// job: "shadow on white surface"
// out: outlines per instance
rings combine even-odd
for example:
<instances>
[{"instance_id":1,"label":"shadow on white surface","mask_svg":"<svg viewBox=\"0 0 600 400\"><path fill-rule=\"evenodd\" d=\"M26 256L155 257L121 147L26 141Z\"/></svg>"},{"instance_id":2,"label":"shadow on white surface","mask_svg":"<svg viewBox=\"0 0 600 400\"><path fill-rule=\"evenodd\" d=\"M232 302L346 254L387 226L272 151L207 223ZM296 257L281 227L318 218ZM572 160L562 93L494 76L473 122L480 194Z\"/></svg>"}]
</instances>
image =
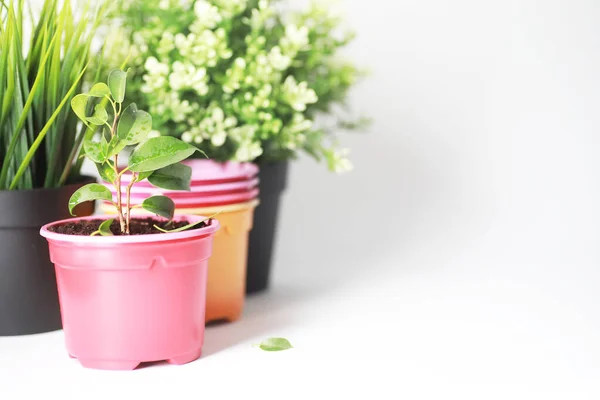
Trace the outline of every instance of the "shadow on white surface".
<instances>
[{"instance_id":1,"label":"shadow on white surface","mask_svg":"<svg viewBox=\"0 0 600 400\"><path fill-rule=\"evenodd\" d=\"M238 345L258 343L266 337L279 335L289 329L300 326L306 317L323 311L328 298L347 295L366 281L387 281L389 264L408 273L423 266L400 262L402 258L407 259L417 250L413 244L425 236L430 238L429 245L433 245L435 233L429 230L435 210L441 204L449 204L449 198L441 199L439 185L450 172L447 168L442 173L431 166L430 162L409 146L401 148L390 137L370 138L360 135L352 138L359 150L355 153L356 170L346 175L337 176L306 157L292 164L288 188L283 196L270 290L247 297L243 316L238 322L207 326L202 357L208 357ZM451 223L440 216L434 226ZM372 176L387 175L374 181ZM378 156L375 163L372 157L375 152Z\"/></svg>"},{"instance_id":2,"label":"shadow on white surface","mask_svg":"<svg viewBox=\"0 0 600 400\"><path fill-rule=\"evenodd\" d=\"M274 332L281 332L299 321L299 314L287 311L296 310L304 304L309 304L318 299L318 297L324 293L316 287L308 287L304 289L297 287L276 286L266 292L247 296L243 317L234 323L220 323L207 326L205 333L202 358L209 357L215 354L251 340L259 343L268 336L272 336Z\"/></svg>"}]
</instances>

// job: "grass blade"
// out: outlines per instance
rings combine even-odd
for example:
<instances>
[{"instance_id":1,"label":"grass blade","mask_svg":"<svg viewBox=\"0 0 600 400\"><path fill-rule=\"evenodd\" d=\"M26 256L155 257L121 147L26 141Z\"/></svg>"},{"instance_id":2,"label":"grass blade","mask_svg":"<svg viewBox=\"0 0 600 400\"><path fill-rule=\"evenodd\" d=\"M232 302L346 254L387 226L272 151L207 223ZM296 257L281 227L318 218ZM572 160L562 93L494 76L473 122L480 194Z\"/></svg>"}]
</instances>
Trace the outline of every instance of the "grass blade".
<instances>
[{"instance_id":1,"label":"grass blade","mask_svg":"<svg viewBox=\"0 0 600 400\"><path fill-rule=\"evenodd\" d=\"M23 126L27 117L30 116L29 111L33 102L37 88L39 87L44 71L45 65L49 57L52 46L56 38L56 34L52 39L49 51L44 55L34 83L22 111L18 122L16 126L9 144L8 149L3 161L0 176L0 185L4 186L8 173L7 166L12 159L15 148L17 144L17 141L21 136Z\"/></svg>"},{"instance_id":2,"label":"grass blade","mask_svg":"<svg viewBox=\"0 0 600 400\"><path fill-rule=\"evenodd\" d=\"M54 187L64 184L71 174L78 174L82 166L77 159L81 151L82 140L86 135L93 134L81 129L78 120L65 105L75 93L82 89L84 75L91 57L92 39L110 2L90 0L40 0L40 13L35 16L29 0L0 0L0 185L0 189L24 189L36 187Z\"/></svg>"},{"instance_id":3,"label":"grass blade","mask_svg":"<svg viewBox=\"0 0 600 400\"><path fill-rule=\"evenodd\" d=\"M33 144L32 144L23 161L19 167L9 188L11 191L15 188L20 177L24 172L36 151L42 142L57 117L60 113L65 104L74 93L78 83L83 76L87 68L87 64L71 87L69 91L65 96L42 130L41 130Z\"/></svg>"}]
</instances>

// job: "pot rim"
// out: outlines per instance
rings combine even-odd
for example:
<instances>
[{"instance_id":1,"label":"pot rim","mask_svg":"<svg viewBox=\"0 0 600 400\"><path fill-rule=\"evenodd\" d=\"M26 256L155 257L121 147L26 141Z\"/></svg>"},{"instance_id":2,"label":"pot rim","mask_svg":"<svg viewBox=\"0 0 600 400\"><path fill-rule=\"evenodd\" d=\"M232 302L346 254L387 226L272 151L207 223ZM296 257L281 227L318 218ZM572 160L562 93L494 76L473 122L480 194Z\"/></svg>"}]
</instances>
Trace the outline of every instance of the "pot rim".
<instances>
[{"instance_id":1,"label":"pot rim","mask_svg":"<svg viewBox=\"0 0 600 400\"><path fill-rule=\"evenodd\" d=\"M147 243L166 242L210 236L214 234L220 227L220 223L217 219L213 219L211 225L207 227L172 233L151 234L124 236L98 236L68 235L49 231L49 228L53 226L68 222L96 219L105 220L113 218L115 216L107 215L102 215L98 216L78 217L56 221L45 225L40 229L40 235L49 240L75 244L90 244L94 245L111 244L132 244ZM185 215L175 215L173 220L178 221L185 219L191 223L198 222L208 218L204 216L183 214ZM133 219L137 218L132 214Z\"/></svg>"},{"instance_id":2,"label":"pot rim","mask_svg":"<svg viewBox=\"0 0 600 400\"><path fill-rule=\"evenodd\" d=\"M201 194L197 197L177 198L179 197L172 198L178 208L200 208L204 205L208 205L217 203L240 203L249 201L259 197L259 191L258 187L241 193L221 194ZM131 202L135 205L144 200L148 197L148 193L131 193ZM170 192L162 192L162 195L168 196ZM116 192L111 191L114 200Z\"/></svg>"},{"instance_id":3,"label":"pot rim","mask_svg":"<svg viewBox=\"0 0 600 400\"><path fill-rule=\"evenodd\" d=\"M255 199L245 202L229 204L218 206L199 207L187 208L180 207L175 209L175 215L212 215L216 213L222 214L244 210L251 208L256 208L260 203L260 198L255 198ZM99 208L101 211L110 215L116 215L116 210L113 204L100 203ZM149 215L147 211L138 209L132 209L132 215L143 216L147 216Z\"/></svg>"}]
</instances>

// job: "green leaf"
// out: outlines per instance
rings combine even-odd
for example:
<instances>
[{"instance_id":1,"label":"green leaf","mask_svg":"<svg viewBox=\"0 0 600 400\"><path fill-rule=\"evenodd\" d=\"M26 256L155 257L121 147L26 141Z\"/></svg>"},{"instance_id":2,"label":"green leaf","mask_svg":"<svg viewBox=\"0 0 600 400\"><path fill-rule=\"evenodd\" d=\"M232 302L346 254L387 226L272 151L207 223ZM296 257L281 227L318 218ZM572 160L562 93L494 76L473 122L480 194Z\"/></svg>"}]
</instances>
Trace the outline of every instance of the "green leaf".
<instances>
[{"instance_id":1,"label":"green leaf","mask_svg":"<svg viewBox=\"0 0 600 400\"><path fill-rule=\"evenodd\" d=\"M106 140L104 136L102 136L99 142L94 142L90 139L88 140L84 140L83 146L86 156L96 163L104 163L108 158L109 149L109 145Z\"/></svg>"},{"instance_id":2,"label":"green leaf","mask_svg":"<svg viewBox=\"0 0 600 400\"><path fill-rule=\"evenodd\" d=\"M112 195L110 190L101 184L93 183L84 186L77 190L71 197L68 204L69 208L69 212L73 215L72 211L74 207L81 203L88 201L99 200L103 200L112 201Z\"/></svg>"},{"instance_id":3,"label":"green leaf","mask_svg":"<svg viewBox=\"0 0 600 400\"><path fill-rule=\"evenodd\" d=\"M80 94L73 97L71 101L71 106L76 115L85 123L87 123L87 119L86 110L89 97L84 94Z\"/></svg>"},{"instance_id":4,"label":"green leaf","mask_svg":"<svg viewBox=\"0 0 600 400\"><path fill-rule=\"evenodd\" d=\"M93 116L87 118L87 121L95 125L96 125L100 126L105 124L106 123L108 119L108 115L106 110L102 105L98 104L95 107L95 111Z\"/></svg>"},{"instance_id":5,"label":"green leaf","mask_svg":"<svg viewBox=\"0 0 600 400\"><path fill-rule=\"evenodd\" d=\"M193 154L197 148L174 137L170 136L161 136L149 139L138 146L131 155L129 161L129 169L134 172L154 171L179 162L184 160Z\"/></svg>"},{"instance_id":6,"label":"green leaf","mask_svg":"<svg viewBox=\"0 0 600 400\"><path fill-rule=\"evenodd\" d=\"M148 181L154 185L160 188L172 190L184 190L189 191L192 172L191 167L180 163L176 163L155 171L148 177Z\"/></svg>"},{"instance_id":7,"label":"green leaf","mask_svg":"<svg viewBox=\"0 0 600 400\"><path fill-rule=\"evenodd\" d=\"M166 230L154 224L154 228L164 233L180 232L183 231L187 230L198 225L202 224L202 223L210 220L219 214L220 214L220 211L207 218L198 222L186 225L182 227L177 228L170 230Z\"/></svg>"},{"instance_id":8,"label":"green leaf","mask_svg":"<svg viewBox=\"0 0 600 400\"><path fill-rule=\"evenodd\" d=\"M137 175L136 180L136 182L140 182L152 175L154 171L144 171L146 172L141 172Z\"/></svg>"},{"instance_id":9,"label":"green leaf","mask_svg":"<svg viewBox=\"0 0 600 400\"><path fill-rule=\"evenodd\" d=\"M113 234L110 228L114 220L115 219L108 219L101 223L98 229L99 234L103 236L113 236Z\"/></svg>"},{"instance_id":10,"label":"green leaf","mask_svg":"<svg viewBox=\"0 0 600 400\"><path fill-rule=\"evenodd\" d=\"M291 343L287 339L283 338L268 338L261 343L260 346L261 349L267 351L279 351L286 350L292 348Z\"/></svg>"},{"instance_id":11,"label":"green leaf","mask_svg":"<svg viewBox=\"0 0 600 400\"><path fill-rule=\"evenodd\" d=\"M117 175L112 166L109 162L104 162L106 163L97 163L95 164L99 174L101 178L105 181L109 183L114 183L116 180Z\"/></svg>"},{"instance_id":12,"label":"green leaf","mask_svg":"<svg viewBox=\"0 0 600 400\"><path fill-rule=\"evenodd\" d=\"M110 95L110 90L108 86L104 83L96 83L91 89L88 93L89 96L98 97L104 97Z\"/></svg>"},{"instance_id":13,"label":"green leaf","mask_svg":"<svg viewBox=\"0 0 600 400\"><path fill-rule=\"evenodd\" d=\"M152 127L152 116L143 110L138 110L136 104L132 103L124 110L119 120L117 131L117 136L129 145L137 144L145 140Z\"/></svg>"},{"instance_id":14,"label":"green leaf","mask_svg":"<svg viewBox=\"0 0 600 400\"><path fill-rule=\"evenodd\" d=\"M174 201L165 196L153 196L144 200L142 204L142 208L157 215L161 216L170 220L173 218L175 207Z\"/></svg>"},{"instance_id":15,"label":"green leaf","mask_svg":"<svg viewBox=\"0 0 600 400\"><path fill-rule=\"evenodd\" d=\"M113 70L109 73L108 80L108 86L113 97L117 103L122 103L125 97L126 83L127 73L123 71L119 70Z\"/></svg>"},{"instance_id":16,"label":"green leaf","mask_svg":"<svg viewBox=\"0 0 600 400\"><path fill-rule=\"evenodd\" d=\"M10 191L18 185L19 181L30 165L34 155L52 127L55 121L61 113L64 105L73 94L80 80L83 76L87 68L87 64L83 69L77 76L77 77L50 117L41 129L29 147L20 164L9 186ZM43 167L48 168L47 164Z\"/></svg>"},{"instance_id":17,"label":"green leaf","mask_svg":"<svg viewBox=\"0 0 600 400\"><path fill-rule=\"evenodd\" d=\"M121 152L127 145L124 141L120 140L116 134L115 136L113 136L108 146L108 157L111 157Z\"/></svg>"}]
</instances>

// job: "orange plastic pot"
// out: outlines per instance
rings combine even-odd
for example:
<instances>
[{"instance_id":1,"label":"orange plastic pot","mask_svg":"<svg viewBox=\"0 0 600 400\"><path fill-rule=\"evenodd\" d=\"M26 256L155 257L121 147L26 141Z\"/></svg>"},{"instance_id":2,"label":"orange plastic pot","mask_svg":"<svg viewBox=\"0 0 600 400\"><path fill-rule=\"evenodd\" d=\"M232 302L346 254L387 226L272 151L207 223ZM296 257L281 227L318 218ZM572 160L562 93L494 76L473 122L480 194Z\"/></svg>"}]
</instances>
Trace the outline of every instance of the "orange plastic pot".
<instances>
[{"instance_id":1,"label":"orange plastic pot","mask_svg":"<svg viewBox=\"0 0 600 400\"><path fill-rule=\"evenodd\" d=\"M244 305L249 233L252 228L254 210L259 203L257 199L249 202L230 205L218 206L207 208L180 208L176 210L176 214L208 215L219 213L215 218L219 221L221 228L216 233L213 240L213 250L208 266L208 274L206 308L206 322L225 320L232 322L240 318ZM111 205L103 204L101 209L108 213L115 214L115 209ZM146 214L141 209L132 210L132 214Z\"/></svg>"},{"instance_id":2,"label":"orange plastic pot","mask_svg":"<svg viewBox=\"0 0 600 400\"><path fill-rule=\"evenodd\" d=\"M234 321L240 318L244 305L249 236L253 223L253 212L259 201L255 201L227 207L218 207L198 209L181 209L180 212L202 215L211 215L220 211L217 217L222 227L215 235L213 245L213 255L209 262L209 268L207 289L206 322L222 320Z\"/></svg>"}]
</instances>

